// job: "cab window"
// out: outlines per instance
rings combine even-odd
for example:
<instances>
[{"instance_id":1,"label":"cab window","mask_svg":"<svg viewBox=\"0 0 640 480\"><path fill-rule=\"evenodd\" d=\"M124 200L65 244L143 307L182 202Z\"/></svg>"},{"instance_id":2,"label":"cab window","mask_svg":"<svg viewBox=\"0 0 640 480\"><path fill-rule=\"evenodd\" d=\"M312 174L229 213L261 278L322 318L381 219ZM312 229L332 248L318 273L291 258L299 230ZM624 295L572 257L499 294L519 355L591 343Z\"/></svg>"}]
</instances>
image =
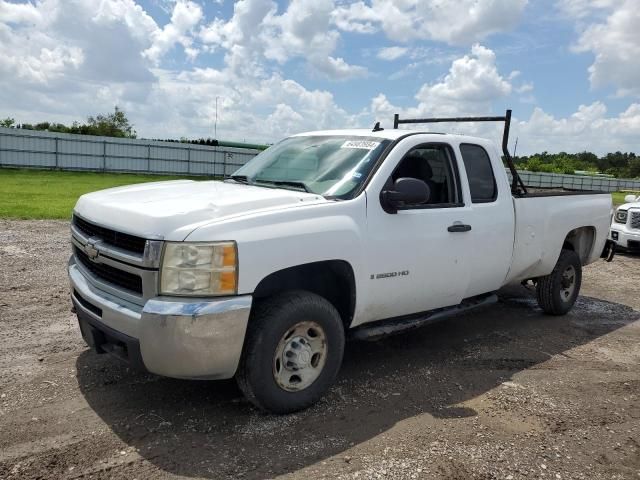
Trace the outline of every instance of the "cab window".
<instances>
[{"instance_id":1,"label":"cab window","mask_svg":"<svg viewBox=\"0 0 640 480\"><path fill-rule=\"evenodd\" d=\"M460 150L467 174L470 190L472 203L486 203L495 201L497 197L497 187L489 155L483 147L473 144L461 144Z\"/></svg>"},{"instance_id":2,"label":"cab window","mask_svg":"<svg viewBox=\"0 0 640 480\"><path fill-rule=\"evenodd\" d=\"M431 194L429 200L421 206L457 206L461 201L458 177L451 148L447 145L437 144L429 144L415 147L408 152L398 165L392 175L393 182L400 178L414 178L424 181L429 187Z\"/></svg>"}]
</instances>

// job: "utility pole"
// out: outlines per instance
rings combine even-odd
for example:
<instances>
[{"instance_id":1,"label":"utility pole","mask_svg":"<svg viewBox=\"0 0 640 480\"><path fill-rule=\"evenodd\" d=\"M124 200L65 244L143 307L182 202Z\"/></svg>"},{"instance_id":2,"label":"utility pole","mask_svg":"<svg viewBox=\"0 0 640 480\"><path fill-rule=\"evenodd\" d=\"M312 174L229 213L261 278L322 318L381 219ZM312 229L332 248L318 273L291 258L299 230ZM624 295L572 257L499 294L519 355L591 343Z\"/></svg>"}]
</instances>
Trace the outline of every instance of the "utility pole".
<instances>
[{"instance_id":1,"label":"utility pole","mask_svg":"<svg viewBox=\"0 0 640 480\"><path fill-rule=\"evenodd\" d=\"M214 139L217 140L217 131L218 111L218 102L219 96L216 96L215 99L215 113L214 132Z\"/></svg>"}]
</instances>

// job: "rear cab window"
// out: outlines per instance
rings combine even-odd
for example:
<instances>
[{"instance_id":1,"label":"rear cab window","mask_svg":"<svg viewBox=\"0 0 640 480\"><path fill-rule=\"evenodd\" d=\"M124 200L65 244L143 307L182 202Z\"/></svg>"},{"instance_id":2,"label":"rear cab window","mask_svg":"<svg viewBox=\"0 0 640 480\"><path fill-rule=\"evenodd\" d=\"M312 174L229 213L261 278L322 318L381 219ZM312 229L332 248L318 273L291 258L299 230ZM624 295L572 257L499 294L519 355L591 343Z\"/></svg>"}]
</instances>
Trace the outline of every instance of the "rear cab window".
<instances>
[{"instance_id":1,"label":"rear cab window","mask_svg":"<svg viewBox=\"0 0 640 480\"><path fill-rule=\"evenodd\" d=\"M466 143L460 145L460 150L469 183L472 203L489 203L495 201L497 197L497 186L490 158L486 150L480 145Z\"/></svg>"}]
</instances>

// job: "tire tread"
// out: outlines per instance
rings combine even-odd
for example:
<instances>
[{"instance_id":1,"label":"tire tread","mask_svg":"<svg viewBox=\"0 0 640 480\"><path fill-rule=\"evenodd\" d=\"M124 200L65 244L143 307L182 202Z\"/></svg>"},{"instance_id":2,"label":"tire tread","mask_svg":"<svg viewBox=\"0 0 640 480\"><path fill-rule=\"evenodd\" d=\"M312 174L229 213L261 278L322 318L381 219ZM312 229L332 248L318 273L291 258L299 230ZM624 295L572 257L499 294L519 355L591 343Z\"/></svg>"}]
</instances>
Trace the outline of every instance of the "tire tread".
<instances>
[{"instance_id":1,"label":"tire tread","mask_svg":"<svg viewBox=\"0 0 640 480\"><path fill-rule=\"evenodd\" d=\"M565 315L568 311L558 306L555 301L555 297L556 281L568 264L573 264L576 268L578 295L581 281L581 266L579 257L573 250L563 249L551 273L543 277L537 278L536 291L537 302L544 312L551 315Z\"/></svg>"},{"instance_id":2,"label":"tire tread","mask_svg":"<svg viewBox=\"0 0 640 480\"><path fill-rule=\"evenodd\" d=\"M294 410L283 409L275 409L271 406L266 405L257 392L261 385L251 381L251 371L252 365L256 365L259 352L258 347L261 343L261 338L272 321L283 309L296 307L305 304L326 310L327 313L338 320L342 330L342 323L339 315L334 306L322 297L313 293L301 290L284 293L272 298L260 301L252 314L241 359L236 375L236 381L240 389L248 400L259 409L263 411L279 413L287 413ZM321 394L309 398L304 404L298 405L295 410L300 410L308 407L317 402ZM344 343L344 335L340 351L340 364ZM268 381L271 379L259 379L260 383Z\"/></svg>"}]
</instances>

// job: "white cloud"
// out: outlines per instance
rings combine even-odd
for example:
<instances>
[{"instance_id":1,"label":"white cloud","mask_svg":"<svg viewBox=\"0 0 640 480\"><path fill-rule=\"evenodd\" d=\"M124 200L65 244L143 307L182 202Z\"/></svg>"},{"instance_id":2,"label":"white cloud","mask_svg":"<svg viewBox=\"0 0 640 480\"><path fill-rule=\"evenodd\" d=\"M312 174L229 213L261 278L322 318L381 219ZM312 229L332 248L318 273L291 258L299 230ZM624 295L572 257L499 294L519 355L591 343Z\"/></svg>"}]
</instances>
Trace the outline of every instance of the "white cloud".
<instances>
[{"instance_id":1,"label":"white cloud","mask_svg":"<svg viewBox=\"0 0 640 480\"><path fill-rule=\"evenodd\" d=\"M579 27L581 33L578 41L573 50L579 52L592 52L595 58L593 63L589 68L590 80L592 87L599 88L611 85L617 89L617 94L621 96L628 95L640 96L640 68L638 64L640 52L640 9L637 0L603 0L593 3L573 0L569 1L565 0L564 6L565 10L580 18ZM602 14L602 8L606 13L606 19L599 20L598 14Z\"/></svg>"},{"instance_id":2,"label":"white cloud","mask_svg":"<svg viewBox=\"0 0 640 480\"><path fill-rule=\"evenodd\" d=\"M83 0L71 0L63 3L58 0L43 0L35 4L11 4L0 0L0 69L7 82L13 74L26 83L46 84L69 74L81 77L90 74L108 81L119 76L144 78L144 72L140 71L138 46L151 29L157 28L155 22L137 5L131 0L106 0L100 3ZM95 55L98 49L102 55Z\"/></svg>"},{"instance_id":3,"label":"white cloud","mask_svg":"<svg viewBox=\"0 0 640 480\"><path fill-rule=\"evenodd\" d=\"M426 103L441 104L460 104L465 107L471 104L483 104L510 94L512 90L512 86L509 80L500 75L496 66L496 57L494 51L477 44L472 47L471 54L458 59L453 62L449 72L442 82L431 85L424 85L420 90L416 98ZM477 107L471 107L474 111Z\"/></svg>"},{"instance_id":4,"label":"white cloud","mask_svg":"<svg viewBox=\"0 0 640 480\"><path fill-rule=\"evenodd\" d=\"M2 0L0 3L0 23L30 23L32 24L40 22L42 18L37 8L31 4L18 4L12 3Z\"/></svg>"},{"instance_id":5,"label":"white cloud","mask_svg":"<svg viewBox=\"0 0 640 480\"><path fill-rule=\"evenodd\" d=\"M517 94L531 94L533 87L532 83L513 84L521 76L516 72L505 76L498 71L494 52L480 45L473 45L471 53L453 61L447 75L439 82L423 84L415 96L416 103L404 108L393 104L385 94L381 93L372 99L367 120L378 120L388 127L395 113L400 114L401 118L419 118L438 116L487 115L497 113L494 105L506 103ZM511 145L519 137L518 150L522 155L545 151L554 152L564 151L575 152L589 150L599 154L620 150L637 152L640 135L640 104L634 103L625 111L616 116L609 116L606 106L601 101L589 105L581 105L575 113L565 118L557 118L537 106L528 119L518 119L516 110L512 126ZM447 124L412 126L407 128L467 134L490 138L500 143L503 125L497 124L476 123L472 124Z\"/></svg>"},{"instance_id":6,"label":"white cloud","mask_svg":"<svg viewBox=\"0 0 640 480\"><path fill-rule=\"evenodd\" d=\"M335 80L344 80L367 76L368 72L366 68L361 66L348 64L342 57L335 58L330 56L324 57L324 56L314 61L314 67L319 71L325 74L329 78Z\"/></svg>"},{"instance_id":7,"label":"white cloud","mask_svg":"<svg viewBox=\"0 0 640 480\"><path fill-rule=\"evenodd\" d=\"M182 136L213 136L213 126L215 115L215 97L219 96L218 113L218 133L220 137L230 139L250 139L254 141L274 141L292 133L354 124L355 118L336 104L332 93L321 90L309 90L293 80L283 79L278 73L262 79L240 79L230 70L218 70L207 68L177 74L163 70L157 72L159 80L154 86L147 104L138 106L136 111L144 121L137 124L148 136L176 138Z\"/></svg>"},{"instance_id":8,"label":"white cloud","mask_svg":"<svg viewBox=\"0 0 640 480\"><path fill-rule=\"evenodd\" d=\"M497 71L495 52L476 43L471 49L471 53L453 61L447 75L437 82L423 84L415 96L418 102L416 106L402 111L405 116L462 115L486 114L491 110L492 102L507 97L513 92L513 86L509 78L502 75ZM373 115L383 113L390 116L392 110L401 111L389 103L386 96L381 94L373 100L371 108Z\"/></svg>"},{"instance_id":9,"label":"white cloud","mask_svg":"<svg viewBox=\"0 0 640 480\"><path fill-rule=\"evenodd\" d=\"M333 20L337 27L345 31L361 33L371 33L381 30L392 40L404 42L416 39L436 40L458 45L468 45L495 33L511 29L518 23L528 0L461 0L454 2L447 2L440 0L362 0L341 6L333 12Z\"/></svg>"},{"instance_id":10,"label":"white cloud","mask_svg":"<svg viewBox=\"0 0 640 480\"><path fill-rule=\"evenodd\" d=\"M227 21L216 19L201 31L202 42L212 45L219 46L226 50L226 62L238 73L250 74L257 71L255 67L266 59L282 64L294 58L303 58L316 71L333 80L341 80L367 75L365 67L349 64L342 58L334 55L340 36L339 32L331 27L331 15L334 8L334 0L293 0L282 14L278 14L276 3L270 0L239 0L234 6L234 15ZM262 73L261 67L257 73Z\"/></svg>"},{"instance_id":11,"label":"white cloud","mask_svg":"<svg viewBox=\"0 0 640 480\"><path fill-rule=\"evenodd\" d=\"M184 0L174 3L170 22L162 28L133 0L65 0L46 0L18 8L0 0L0 116L13 116L20 122L57 121L69 123L95 113L111 111L116 103L125 110L141 135L164 138L212 136L215 113L215 98L219 97L218 134L225 138L271 141L297 131L353 124L355 118L338 106L331 92L318 89L308 89L268 68L263 54L265 37L255 36L255 22L265 22L266 33L289 31L283 55L305 55L305 40L320 43L327 40L331 48L316 59L316 67L337 79L365 73L338 56L329 55L337 32L330 33L328 41L321 28L311 32L304 13L319 8L309 3L298 6L303 10L290 10L288 16L277 16L272 2L253 0L237 3L233 22L216 22L201 35L217 35L216 43L226 51L225 66L218 69L200 68L173 72L161 66L163 56L176 45L183 45L186 55L195 55L200 45L193 43L190 33L201 22L202 12L198 5Z\"/></svg>"},{"instance_id":12,"label":"white cloud","mask_svg":"<svg viewBox=\"0 0 640 480\"><path fill-rule=\"evenodd\" d=\"M534 90L534 86L533 83L525 83L515 89L519 93L526 93L531 92Z\"/></svg>"},{"instance_id":13,"label":"white cloud","mask_svg":"<svg viewBox=\"0 0 640 480\"><path fill-rule=\"evenodd\" d=\"M378 51L377 56L380 59L390 61L396 60L406 55L409 49L405 47L394 46L390 47L383 48Z\"/></svg>"},{"instance_id":14,"label":"white cloud","mask_svg":"<svg viewBox=\"0 0 640 480\"><path fill-rule=\"evenodd\" d=\"M591 151L599 155L617 151L639 152L637 140L640 136L640 104L636 103L632 104L623 112L616 116L609 116L606 107L600 101L589 105L581 105L576 112L567 117L557 118L536 106L528 119L513 118L510 139L510 149L518 138L518 154L525 155L546 151L550 153ZM467 134L491 139L499 145L502 138L502 124L446 124L411 126L411 129ZM401 118L418 118L426 116L440 116L444 114L423 111L422 105L403 109L391 104L385 95L381 94L373 98L370 109L376 119L381 121L389 127L394 113L400 113Z\"/></svg>"},{"instance_id":15,"label":"white cloud","mask_svg":"<svg viewBox=\"0 0 640 480\"><path fill-rule=\"evenodd\" d=\"M212 136L215 113L215 100L218 96L218 134L222 138L268 142L299 131L373 124L374 117L388 125L394 112L409 116L494 113L498 105L532 98L533 85L516 72L500 71L493 51L476 43L465 56L450 58L451 51L417 45L389 47L376 52L379 58L405 58L411 63L397 73L409 72L417 78L431 69L424 66L436 62L451 62L447 74L438 79L426 78L421 88L416 88L413 105L401 108L393 104L397 98L382 93L373 98L369 107L358 113L346 111L329 90L308 87L283 75L282 66L293 60L301 61L318 74L337 80L367 75L366 69L350 63L340 55L341 30L368 32L383 29L390 37L401 34L381 20L383 14L371 6L385 6L399 15L398 28L416 28L416 21L435 3L412 0L357 2L348 7L341 3L338 11L356 13L358 18L334 15L333 0L295 0L282 12L272 0L242 0L235 3L232 18L214 20L204 25L202 9L196 0L166 1L172 19L165 25L159 25L133 0L43 0L19 5L0 0L0 117L11 116L22 122L83 120L87 115L110 111L116 103L124 109L142 136L160 138ZM514 136L520 136L519 151L541 150L636 150L640 131L640 104L636 103L620 114L610 115L602 102L596 102L565 118L556 118L538 107L529 118L514 121ZM438 37L447 41L486 35L493 20L487 21L455 20L451 33L443 34L433 30L407 33L407 39ZM168 69L166 59L171 51L194 58L203 49L224 53L224 65L214 68ZM463 0L457 9L475 7L477 20L500 5L513 13L524 1L505 4L480 0L476 4ZM600 24L590 12L580 17L585 34L594 25L616 26L610 6L599 7ZM499 127L473 126L467 131L499 139ZM446 20L450 2L444 2L438 18ZM604 42L587 48L603 53ZM578 12L586 3L570 0ZM621 73L618 81L634 82ZM625 92L630 88L620 84L618 88ZM613 58L610 52L601 58Z\"/></svg>"},{"instance_id":16,"label":"white cloud","mask_svg":"<svg viewBox=\"0 0 640 480\"><path fill-rule=\"evenodd\" d=\"M440 66L450 64L460 56L450 51L450 49L444 49L440 48L419 46L409 48L405 56L411 61L403 66L401 62L399 68L392 73L389 77L390 81L411 76L411 78L420 81L430 77L434 70L433 66L436 65Z\"/></svg>"},{"instance_id":17,"label":"white cloud","mask_svg":"<svg viewBox=\"0 0 640 480\"><path fill-rule=\"evenodd\" d=\"M388 126L395 113L400 114L401 118L449 117L456 116L482 116L490 114L494 111L494 104L509 97L516 89L511 80L517 76L504 76L497 69L495 52L476 43L470 53L454 60L447 74L440 81L423 84L414 97L416 101L414 105L404 108L394 105L385 94L381 93L372 100L370 107L371 119L379 120ZM417 128L433 131L444 131L482 136L498 139L498 133L501 127L496 124L474 123L472 124L449 124L423 125Z\"/></svg>"},{"instance_id":18,"label":"white cloud","mask_svg":"<svg viewBox=\"0 0 640 480\"><path fill-rule=\"evenodd\" d=\"M192 31L199 23L203 17L203 13L201 7L197 4L187 0L178 0L174 6L170 23L166 25L163 29L154 31L152 35L153 43L143 54L156 63L177 43L183 46L188 57L192 59L197 56L198 50L192 47L193 41L191 35Z\"/></svg>"},{"instance_id":19,"label":"white cloud","mask_svg":"<svg viewBox=\"0 0 640 480\"><path fill-rule=\"evenodd\" d=\"M590 105L581 105L575 113L565 118L556 118L539 108L535 108L529 119L515 122L513 126L512 138L519 137L518 150L525 154L546 151L553 152L566 151L571 152L592 151L597 154L619 151L637 151L638 147L637 139L640 138L640 104L635 103L630 105L628 109L616 116L607 116L607 109L603 103L596 102Z\"/></svg>"},{"instance_id":20,"label":"white cloud","mask_svg":"<svg viewBox=\"0 0 640 480\"><path fill-rule=\"evenodd\" d=\"M558 5L561 11L574 18L584 18L594 13L594 11L601 9L606 9L619 3L619 0L559 0Z\"/></svg>"}]
</instances>

